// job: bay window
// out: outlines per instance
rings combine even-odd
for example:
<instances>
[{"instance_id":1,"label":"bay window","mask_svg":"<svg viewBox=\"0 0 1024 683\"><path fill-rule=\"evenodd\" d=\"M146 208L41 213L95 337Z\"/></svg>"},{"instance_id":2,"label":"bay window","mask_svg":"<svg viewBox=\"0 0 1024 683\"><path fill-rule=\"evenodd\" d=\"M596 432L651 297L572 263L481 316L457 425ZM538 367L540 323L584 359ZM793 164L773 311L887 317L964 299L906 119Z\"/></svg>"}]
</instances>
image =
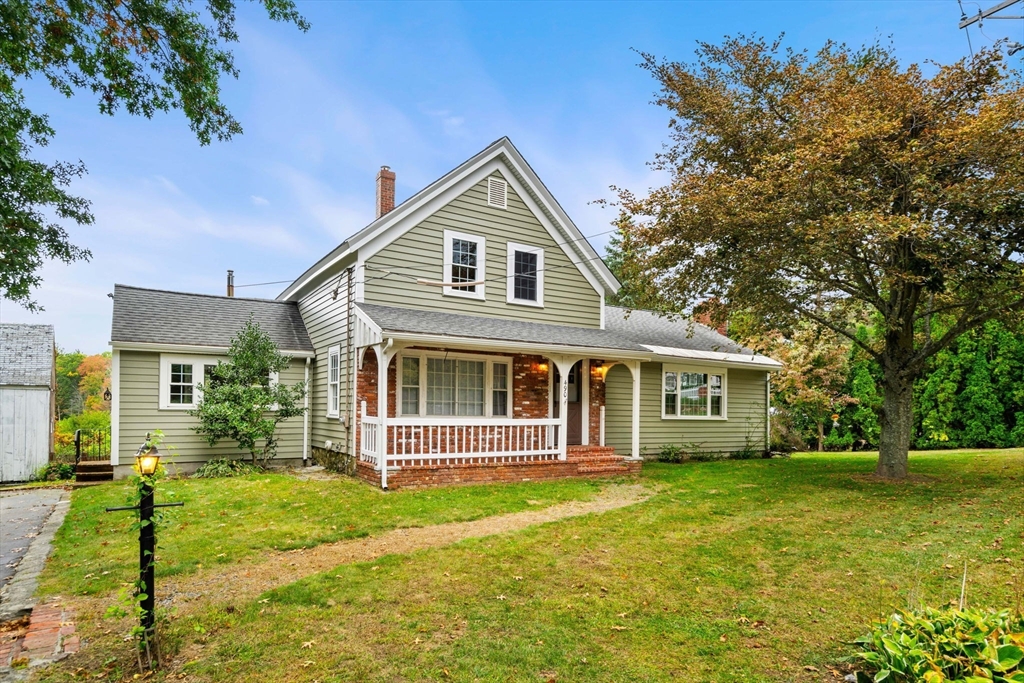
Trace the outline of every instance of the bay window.
<instances>
[{"instance_id":1,"label":"bay window","mask_svg":"<svg viewBox=\"0 0 1024 683\"><path fill-rule=\"evenodd\" d=\"M680 367L665 365L663 369L662 402L662 419L688 418L693 419L726 419L726 395L727 373L724 369L707 369Z\"/></svg>"}]
</instances>

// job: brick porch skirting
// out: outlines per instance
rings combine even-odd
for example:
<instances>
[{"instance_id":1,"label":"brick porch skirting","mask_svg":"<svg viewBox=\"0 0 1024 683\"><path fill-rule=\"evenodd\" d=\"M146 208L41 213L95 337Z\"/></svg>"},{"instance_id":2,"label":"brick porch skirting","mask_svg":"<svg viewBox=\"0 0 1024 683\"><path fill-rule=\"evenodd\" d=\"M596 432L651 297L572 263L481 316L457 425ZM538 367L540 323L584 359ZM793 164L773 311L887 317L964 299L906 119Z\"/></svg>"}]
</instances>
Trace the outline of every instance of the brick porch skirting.
<instances>
[{"instance_id":1,"label":"brick porch skirting","mask_svg":"<svg viewBox=\"0 0 1024 683\"><path fill-rule=\"evenodd\" d=\"M499 482L542 481L578 477L602 477L640 473L642 461L623 458L614 454L613 448L592 446L576 447L570 446L565 461L556 460L527 462L491 462L457 463L404 466L388 471L388 489ZM370 464L361 461L357 464L356 476L375 486L380 486L380 472Z\"/></svg>"}]
</instances>

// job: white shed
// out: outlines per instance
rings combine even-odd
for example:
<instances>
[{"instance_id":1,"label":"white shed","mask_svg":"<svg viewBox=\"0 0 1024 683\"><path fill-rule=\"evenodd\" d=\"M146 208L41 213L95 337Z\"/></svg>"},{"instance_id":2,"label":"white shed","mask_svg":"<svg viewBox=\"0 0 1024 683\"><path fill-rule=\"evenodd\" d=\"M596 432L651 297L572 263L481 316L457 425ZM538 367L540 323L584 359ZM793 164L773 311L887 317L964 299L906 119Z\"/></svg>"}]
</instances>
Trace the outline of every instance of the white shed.
<instances>
[{"instance_id":1,"label":"white shed","mask_svg":"<svg viewBox=\"0 0 1024 683\"><path fill-rule=\"evenodd\" d=\"M53 446L56 376L54 331L51 325L0 324L0 482L25 481L38 469L49 461Z\"/></svg>"}]
</instances>

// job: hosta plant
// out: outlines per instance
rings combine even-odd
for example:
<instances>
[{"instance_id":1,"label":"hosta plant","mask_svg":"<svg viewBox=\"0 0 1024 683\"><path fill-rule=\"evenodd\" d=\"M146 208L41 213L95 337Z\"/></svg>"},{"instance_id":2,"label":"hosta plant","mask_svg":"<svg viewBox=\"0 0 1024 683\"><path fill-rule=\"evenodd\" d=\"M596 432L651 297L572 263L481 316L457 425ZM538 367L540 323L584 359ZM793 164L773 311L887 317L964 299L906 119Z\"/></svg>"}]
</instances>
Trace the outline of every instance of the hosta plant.
<instances>
[{"instance_id":1,"label":"hosta plant","mask_svg":"<svg viewBox=\"0 0 1024 683\"><path fill-rule=\"evenodd\" d=\"M982 683L994 681L1001 683L1024 683L1024 616L1010 611L938 609L926 608L920 610L899 610L888 619L875 624L871 632L854 641L860 650L851 657L864 663L869 675L859 674L858 680L892 683L936 683L947 682Z\"/></svg>"}]
</instances>

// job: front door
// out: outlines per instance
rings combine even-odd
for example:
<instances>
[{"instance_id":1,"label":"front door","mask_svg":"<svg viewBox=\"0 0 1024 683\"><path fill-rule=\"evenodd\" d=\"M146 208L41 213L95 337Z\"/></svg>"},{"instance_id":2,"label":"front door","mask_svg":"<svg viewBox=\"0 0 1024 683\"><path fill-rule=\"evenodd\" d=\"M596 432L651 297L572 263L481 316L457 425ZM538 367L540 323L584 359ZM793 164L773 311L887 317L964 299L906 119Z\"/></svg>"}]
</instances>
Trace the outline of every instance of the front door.
<instances>
[{"instance_id":1,"label":"front door","mask_svg":"<svg viewBox=\"0 0 1024 683\"><path fill-rule=\"evenodd\" d=\"M582 445L582 391L581 382L582 360L571 368L568 379L567 436L567 445ZM560 384L560 377L556 368L554 374L554 385L556 393L554 404L554 417L559 418L560 404L557 395L557 388Z\"/></svg>"}]
</instances>

